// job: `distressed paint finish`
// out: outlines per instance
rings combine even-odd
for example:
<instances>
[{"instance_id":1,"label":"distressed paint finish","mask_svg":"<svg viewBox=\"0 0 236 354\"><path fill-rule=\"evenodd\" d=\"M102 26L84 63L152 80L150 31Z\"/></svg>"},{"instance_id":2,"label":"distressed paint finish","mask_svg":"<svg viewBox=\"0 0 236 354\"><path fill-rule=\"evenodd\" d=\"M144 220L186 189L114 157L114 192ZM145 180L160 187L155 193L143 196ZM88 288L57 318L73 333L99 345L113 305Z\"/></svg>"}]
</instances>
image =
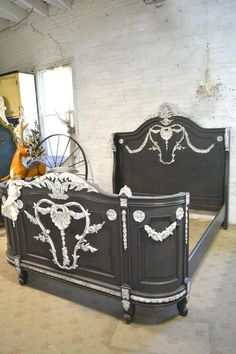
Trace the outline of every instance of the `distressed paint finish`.
<instances>
[{"instance_id":1,"label":"distressed paint finish","mask_svg":"<svg viewBox=\"0 0 236 354\"><path fill-rule=\"evenodd\" d=\"M156 114L160 103L167 101L178 106L183 115L193 117L196 123L204 127L214 127L231 126L230 222L236 223L236 121L235 117L236 107L236 75L235 62L236 44L234 39L236 28L235 18L236 2L229 0L222 1L208 0L185 1L173 0L165 1L161 7L157 8L153 5L147 6L144 1L104 0L101 7L99 2L76 0L71 11L65 12L51 8L50 13L53 19L30 15L26 21L12 31L0 33L0 73L8 72L17 69L24 71L29 71L40 66L73 57L75 74L74 76L77 110L79 138L92 164L95 180L103 189L111 190L112 166L111 134L117 131L131 131L141 124L147 118ZM201 97L196 95L196 90L203 81L206 67L206 41L210 44L209 63L209 70L211 82L215 83L219 81L221 85L217 97ZM93 133L96 125L96 134Z\"/></svg>"}]
</instances>

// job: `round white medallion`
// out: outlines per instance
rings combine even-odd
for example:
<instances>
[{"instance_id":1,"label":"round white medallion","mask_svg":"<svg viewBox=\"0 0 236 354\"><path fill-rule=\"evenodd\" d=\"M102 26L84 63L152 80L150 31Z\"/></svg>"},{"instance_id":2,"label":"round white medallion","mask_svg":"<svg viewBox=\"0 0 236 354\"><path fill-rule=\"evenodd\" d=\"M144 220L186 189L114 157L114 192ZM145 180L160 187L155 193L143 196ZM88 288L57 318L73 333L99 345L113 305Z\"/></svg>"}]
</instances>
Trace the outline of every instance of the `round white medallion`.
<instances>
[{"instance_id":1,"label":"round white medallion","mask_svg":"<svg viewBox=\"0 0 236 354\"><path fill-rule=\"evenodd\" d=\"M140 210L137 210L133 212L133 217L135 221L141 223L145 218L145 214L144 212Z\"/></svg>"},{"instance_id":2,"label":"round white medallion","mask_svg":"<svg viewBox=\"0 0 236 354\"><path fill-rule=\"evenodd\" d=\"M106 214L108 219L111 221L112 221L116 220L117 216L117 214L115 210L114 209L110 209L108 210L107 210Z\"/></svg>"},{"instance_id":3,"label":"round white medallion","mask_svg":"<svg viewBox=\"0 0 236 354\"><path fill-rule=\"evenodd\" d=\"M176 212L176 217L179 221L180 220L182 219L184 215L184 211L182 207L181 207L177 209Z\"/></svg>"}]
</instances>

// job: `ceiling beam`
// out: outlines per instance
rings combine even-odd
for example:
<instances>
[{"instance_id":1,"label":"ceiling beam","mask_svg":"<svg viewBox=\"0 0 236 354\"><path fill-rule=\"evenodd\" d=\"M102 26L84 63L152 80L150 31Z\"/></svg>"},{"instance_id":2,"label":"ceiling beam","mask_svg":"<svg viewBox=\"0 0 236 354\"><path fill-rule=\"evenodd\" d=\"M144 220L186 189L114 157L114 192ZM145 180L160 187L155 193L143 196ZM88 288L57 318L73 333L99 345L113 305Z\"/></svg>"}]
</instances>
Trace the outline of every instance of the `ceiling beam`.
<instances>
[{"instance_id":1,"label":"ceiling beam","mask_svg":"<svg viewBox=\"0 0 236 354\"><path fill-rule=\"evenodd\" d=\"M26 14L25 11L24 11L14 4L7 0L0 0L0 17L1 17L8 20L16 22L20 21Z\"/></svg>"},{"instance_id":2,"label":"ceiling beam","mask_svg":"<svg viewBox=\"0 0 236 354\"><path fill-rule=\"evenodd\" d=\"M48 4L41 0L18 0L19 2L20 3L25 6L29 9L31 10L32 9L37 13L43 16L49 16Z\"/></svg>"},{"instance_id":3,"label":"ceiling beam","mask_svg":"<svg viewBox=\"0 0 236 354\"><path fill-rule=\"evenodd\" d=\"M7 19L0 18L0 30L2 30L8 27L9 27L10 23Z\"/></svg>"},{"instance_id":4,"label":"ceiling beam","mask_svg":"<svg viewBox=\"0 0 236 354\"><path fill-rule=\"evenodd\" d=\"M55 6L56 7L64 9L71 9L72 3L72 1L70 0L46 0L47 2L48 3Z\"/></svg>"}]
</instances>

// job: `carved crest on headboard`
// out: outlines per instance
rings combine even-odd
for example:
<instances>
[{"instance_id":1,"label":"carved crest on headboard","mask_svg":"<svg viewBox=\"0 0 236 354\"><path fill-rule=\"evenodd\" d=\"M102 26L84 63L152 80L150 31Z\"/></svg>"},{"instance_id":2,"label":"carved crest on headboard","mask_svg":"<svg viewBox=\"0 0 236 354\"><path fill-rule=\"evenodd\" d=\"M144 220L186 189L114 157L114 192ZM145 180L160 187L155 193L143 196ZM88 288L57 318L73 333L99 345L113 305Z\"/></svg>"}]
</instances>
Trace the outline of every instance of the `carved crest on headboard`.
<instances>
[{"instance_id":1,"label":"carved crest on headboard","mask_svg":"<svg viewBox=\"0 0 236 354\"><path fill-rule=\"evenodd\" d=\"M164 103L159 106L158 116L164 119L161 121L163 125L168 125L174 120L170 120L169 118L175 115L175 114L171 106L167 103Z\"/></svg>"}]
</instances>

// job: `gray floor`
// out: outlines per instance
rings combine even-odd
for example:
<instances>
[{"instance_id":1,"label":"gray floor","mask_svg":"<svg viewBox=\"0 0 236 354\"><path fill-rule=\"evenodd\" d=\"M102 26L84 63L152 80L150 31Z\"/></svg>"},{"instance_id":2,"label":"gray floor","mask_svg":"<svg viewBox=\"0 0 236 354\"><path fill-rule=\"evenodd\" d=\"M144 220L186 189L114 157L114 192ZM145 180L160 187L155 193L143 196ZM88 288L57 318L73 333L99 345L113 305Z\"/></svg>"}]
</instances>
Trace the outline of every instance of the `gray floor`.
<instances>
[{"instance_id":1,"label":"gray floor","mask_svg":"<svg viewBox=\"0 0 236 354\"><path fill-rule=\"evenodd\" d=\"M6 238L0 236L0 353L31 354L55 353L60 354L87 353L116 354L120 353L197 354L235 354L236 339L236 226L231 226L229 231L220 230L207 256L200 267L192 284L188 316L184 318L177 314L176 305L164 308L151 308L137 305L134 323L127 325L123 322L121 305L117 300L34 274L30 274L28 286L19 286L14 268L7 264L5 257Z\"/></svg>"}]
</instances>

